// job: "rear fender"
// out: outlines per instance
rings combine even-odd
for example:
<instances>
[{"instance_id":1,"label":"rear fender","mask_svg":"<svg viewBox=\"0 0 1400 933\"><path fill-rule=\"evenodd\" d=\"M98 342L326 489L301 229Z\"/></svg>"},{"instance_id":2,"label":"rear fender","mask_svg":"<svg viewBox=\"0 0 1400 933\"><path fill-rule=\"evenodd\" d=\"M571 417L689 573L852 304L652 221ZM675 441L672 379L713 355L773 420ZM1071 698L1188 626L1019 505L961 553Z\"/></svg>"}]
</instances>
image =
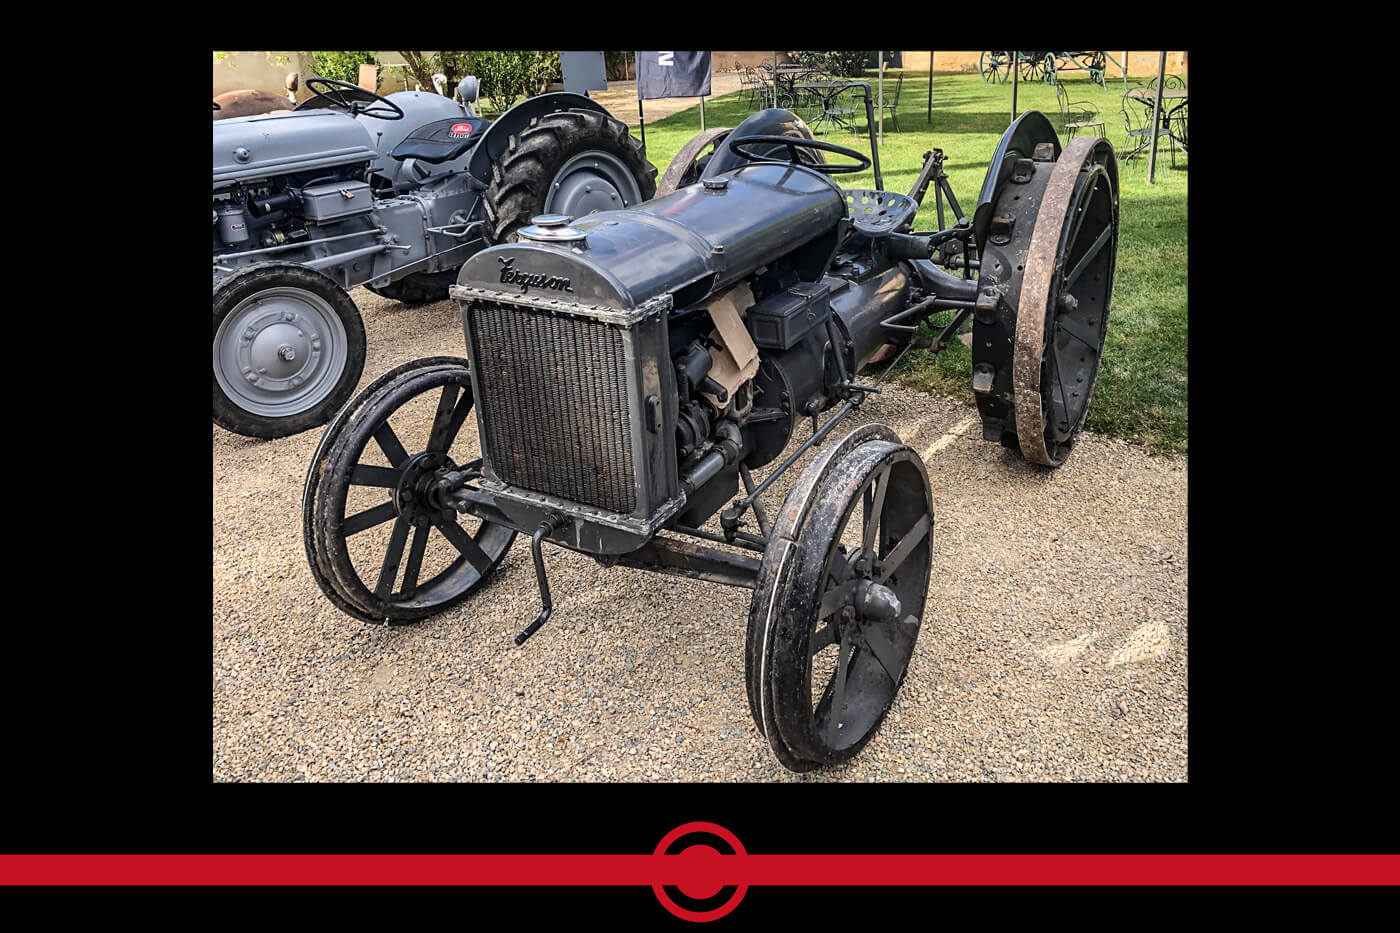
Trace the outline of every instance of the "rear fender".
<instances>
[{"instance_id":1,"label":"rear fender","mask_svg":"<svg viewBox=\"0 0 1400 933\"><path fill-rule=\"evenodd\" d=\"M1056 132L1050 121L1038 111L1028 110L1015 119L1002 136L990 161L973 216L973 229L980 254L984 250L995 202L1001 189L1007 183L1017 158L1031 158L1037 145L1043 143L1053 143L1055 156L1058 158L1062 148Z\"/></svg>"},{"instance_id":2,"label":"rear fender","mask_svg":"<svg viewBox=\"0 0 1400 933\"><path fill-rule=\"evenodd\" d=\"M483 137L472 150L468 167L469 172L481 182L489 184L491 177L491 167L508 147L510 136L524 129L532 120L550 113L571 109L582 109L608 114L607 110L591 99L579 94L567 92L557 92L526 99L503 113L483 132Z\"/></svg>"},{"instance_id":3,"label":"rear fender","mask_svg":"<svg viewBox=\"0 0 1400 933\"><path fill-rule=\"evenodd\" d=\"M814 138L805 121L790 111L776 108L769 108L753 114L735 127L725 140L754 135L783 135L810 139ZM709 161L701 178L711 178L747 163L747 159L731 151L723 140ZM818 150L800 149L800 158L813 158L817 161L825 161ZM774 145L771 152L786 153L784 148ZM756 152L764 153L760 147Z\"/></svg>"}]
</instances>

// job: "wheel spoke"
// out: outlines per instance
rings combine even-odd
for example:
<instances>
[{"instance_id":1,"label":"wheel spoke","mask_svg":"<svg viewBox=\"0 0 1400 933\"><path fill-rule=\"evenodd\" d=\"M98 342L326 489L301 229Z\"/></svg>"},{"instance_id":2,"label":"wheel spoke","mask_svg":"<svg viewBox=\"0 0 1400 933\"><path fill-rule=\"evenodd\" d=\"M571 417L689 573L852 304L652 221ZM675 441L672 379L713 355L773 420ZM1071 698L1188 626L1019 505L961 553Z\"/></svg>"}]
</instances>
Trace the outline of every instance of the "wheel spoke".
<instances>
[{"instance_id":1,"label":"wheel spoke","mask_svg":"<svg viewBox=\"0 0 1400 933\"><path fill-rule=\"evenodd\" d=\"M827 590L822 599L817 618L822 619L849 603L856 589L862 581L857 578L843 583L836 587Z\"/></svg>"},{"instance_id":2,"label":"wheel spoke","mask_svg":"<svg viewBox=\"0 0 1400 933\"><path fill-rule=\"evenodd\" d=\"M402 476L401 471L391 468L362 464L357 464L351 474L350 483L354 485L380 487L392 489L396 488Z\"/></svg>"},{"instance_id":3,"label":"wheel spoke","mask_svg":"<svg viewBox=\"0 0 1400 933\"><path fill-rule=\"evenodd\" d=\"M1108 225L1091 245L1073 269L1065 279L1062 289L1066 291L1070 290L1097 254L1107 242L1112 232L1112 226Z\"/></svg>"},{"instance_id":4,"label":"wheel spoke","mask_svg":"<svg viewBox=\"0 0 1400 933\"><path fill-rule=\"evenodd\" d=\"M828 706L826 728L828 745L835 747L839 734L840 720L843 714L845 685L849 670L849 664L854 648L853 640L847 635L841 643L837 668L833 682L833 689L830 706Z\"/></svg>"},{"instance_id":5,"label":"wheel spoke","mask_svg":"<svg viewBox=\"0 0 1400 933\"><path fill-rule=\"evenodd\" d=\"M400 516L395 523L382 565L380 575L375 587L375 594L382 599L389 596L398 572L408 534L409 524Z\"/></svg>"},{"instance_id":6,"label":"wheel spoke","mask_svg":"<svg viewBox=\"0 0 1400 933\"><path fill-rule=\"evenodd\" d=\"M456 413L454 408L460 389L456 383L450 383L444 386L427 442L427 451L444 451L451 438L447 436Z\"/></svg>"},{"instance_id":7,"label":"wheel spoke","mask_svg":"<svg viewBox=\"0 0 1400 933\"><path fill-rule=\"evenodd\" d=\"M1056 382L1061 391L1061 400L1060 411L1063 415L1065 426L1061 429L1058 418L1051 426L1057 438L1062 438L1068 429L1068 423L1070 416L1070 397L1063 381L1063 369L1060 358L1058 344L1052 342L1051 349L1051 355L1054 363ZM1053 391L1051 394L1053 402ZM1052 417L1055 412L1051 412Z\"/></svg>"},{"instance_id":8,"label":"wheel spoke","mask_svg":"<svg viewBox=\"0 0 1400 933\"><path fill-rule=\"evenodd\" d=\"M472 537L453 520L443 520L437 526L444 535L456 548L477 570L484 577L490 569L491 562L489 557L477 544Z\"/></svg>"},{"instance_id":9,"label":"wheel spoke","mask_svg":"<svg viewBox=\"0 0 1400 933\"><path fill-rule=\"evenodd\" d=\"M810 644L810 655L814 656L828 646L837 643L838 623L833 619L821 628L814 631Z\"/></svg>"},{"instance_id":10,"label":"wheel spoke","mask_svg":"<svg viewBox=\"0 0 1400 933\"><path fill-rule=\"evenodd\" d=\"M400 466L408 459L408 455L393 429L387 421L374 432L374 438L392 465L396 467Z\"/></svg>"},{"instance_id":11,"label":"wheel spoke","mask_svg":"<svg viewBox=\"0 0 1400 933\"><path fill-rule=\"evenodd\" d=\"M896 640L908 642L901 627L892 620L884 623L872 623L864 620L860 626L860 640L868 648L892 683L897 685L904 666L903 650L895 644Z\"/></svg>"},{"instance_id":12,"label":"wheel spoke","mask_svg":"<svg viewBox=\"0 0 1400 933\"><path fill-rule=\"evenodd\" d=\"M1081 228L1085 220L1089 215L1089 207L1092 200L1099 187L1096 181L1092 181L1084 195L1083 199L1078 206L1077 214L1073 219L1073 224L1063 252L1067 260L1073 254L1074 247L1078 239Z\"/></svg>"},{"instance_id":13,"label":"wheel spoke","mask_svg":"<svg viewBox=\"0 0 1400 933\"><path fill-rule=\"evenodd\" d=\"M405 568L400 597L404 599L412 598L416 593L418 578L430 530L427 525L416 528L407 564Z\"/></svg>"},{"instance_id":14,"label":"wheel spoke","mask_svg":"<svg viewBox=\"0 0 1400 933\"><path fill-rule=\"evenodd\" d=\"M1070 336L1082 343L1097 355L1099 351L1098 336L1097 332L1067 315L1061 314L1056 320L1059 327Z\"/></svg>"},{"instance_id":15,"label":"wheel spoke","mask_svg":"<svg viewBox=\"0 0 1400 933\"><path fill-rule=\"evenodd\" d=\"M890 480L891 468L887 463L876 475L873 500L867 496L864 520L862 546L864 554L872 558L877 555L876 546L876 537Z\"/></svg>"},{"instance_id":16,"label":"wheel spoke","mask_svg":"<svg viewBox=\"0 0 1400 933\"><path fill-rule=\"evenodd\" d=\"M441 436L437 437L436 441L430 440L429 450L441 452L450 448L472 408L472 398L469 393L463 393L463 397L459 399ZM435 442L440 446L432 446Z\"/></svg>"},{"instance_id":17,"label":"wheel spoke","mask_svg":"<svg viewBox=\"0 0 1400 933\"><path fill-rule=\"evenodd\" d=\"M358 513L345 519L342 524L341 531L342 535L347 538L369 528L376 526L397 516L397 510L392 502L385 502L380 505Z\"/></svg>"},{"instance_id":18,"label":"wheel spoke","mask_svg":"<svg viewBox=\"0 0 1400 933\"><path fill-rule=\"evenodd\" d=\"M883 585L899 568L908 555L923 541L929 530L929 517L925 513L890 552L881 563L881 574L877 581Z\"/></svg>"}]
</instances>

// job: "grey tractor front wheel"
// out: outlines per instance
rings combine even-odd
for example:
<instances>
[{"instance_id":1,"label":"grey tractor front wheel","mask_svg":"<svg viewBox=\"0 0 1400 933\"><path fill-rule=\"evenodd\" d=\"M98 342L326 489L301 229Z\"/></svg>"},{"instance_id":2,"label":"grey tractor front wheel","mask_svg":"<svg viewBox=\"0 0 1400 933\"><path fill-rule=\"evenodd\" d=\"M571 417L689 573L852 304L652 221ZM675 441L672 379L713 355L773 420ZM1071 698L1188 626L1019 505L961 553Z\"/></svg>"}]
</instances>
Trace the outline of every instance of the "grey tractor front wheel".
<instances>
[{"instance_id":1,"label":"grey tractor front wheel","mask_svg":"<svg viewBox=\"0 0 1400 933\"><path fill-rule=\"evenodd\" d=\"M212 411L214 423L237 434L267 439L289 436L326 423L351 395L362 373L366 352L365 333L358 309L348 294L329 278L313 270L290 264L261 264L216 281L213 288L212 350Z\"/></svg>"},{"instance_id":2,"label":"grey tractor front wheel","mask_svg":"<svg viewBox=\"0 0 1400 933\"><path fill-rule=\"evenodd\" d=\"M656 169L646 159L639 142L630 135L626 125L606 114L584 109L570 109L540 116L509 140L507 149L492 166L492 179L483 200L493 242L513 240L515 232L537 215L549 213L579 217L595 211L627 208L652 198L656 192Z\"/></svg>"}]
</instances>

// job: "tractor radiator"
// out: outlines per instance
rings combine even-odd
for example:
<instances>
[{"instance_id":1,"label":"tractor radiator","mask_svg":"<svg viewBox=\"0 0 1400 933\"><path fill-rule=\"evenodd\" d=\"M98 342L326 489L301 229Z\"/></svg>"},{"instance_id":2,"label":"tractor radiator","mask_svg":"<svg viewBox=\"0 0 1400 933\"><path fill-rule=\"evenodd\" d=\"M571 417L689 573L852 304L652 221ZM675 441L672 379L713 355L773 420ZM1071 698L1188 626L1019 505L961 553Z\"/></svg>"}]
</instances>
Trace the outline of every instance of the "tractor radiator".
<instances>
[{"instance_id":1,"label":"tractor radiator","mask_svg":"<svg viewBox=\"0 0 1400 933\"><path fill-rule=\"evenodd\" d=\"M473 336L484 451L499 479L514 486L619 513L631 514L637 505L623 329L598 320L534 313L522 307L481 301L472 306L469 326Z\"/></svg>"},{"instance_id":2,"label":"tractor radiator","mask_svg":"<svg viewBox=\"0 0 1400 933\"><path fill-rule=\"evenodd\" d=\"M558 300L497 294L465 302L464 323L472 367L478 420L489 490L639 531L656 523L677 492L674 455L674 390L668 361L665 305L623 312L569 304Z\"/></svg>"}]
</instances>

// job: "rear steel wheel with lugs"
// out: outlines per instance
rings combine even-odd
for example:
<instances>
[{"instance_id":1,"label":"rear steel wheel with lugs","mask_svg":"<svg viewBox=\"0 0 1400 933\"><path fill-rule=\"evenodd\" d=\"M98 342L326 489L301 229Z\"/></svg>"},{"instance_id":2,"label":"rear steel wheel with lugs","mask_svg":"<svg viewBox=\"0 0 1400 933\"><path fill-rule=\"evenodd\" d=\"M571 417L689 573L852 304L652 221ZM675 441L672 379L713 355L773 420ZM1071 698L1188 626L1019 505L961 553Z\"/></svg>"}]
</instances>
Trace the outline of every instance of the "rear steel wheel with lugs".
<instances>
[{"instance_id":1,"label":"rear steel wheel with lugs","mask_svg":"<svg viewBox=\"0 0 1400 933\"><path fill-rule=\"evenodd\" d=\"M1101 138L1071 141L1055 164L1043 197L1028 251L1017 316L1014 363L1016 427L1020 450L1029 461L1057 467L1068 457L1086 418L1104 347L1116 258L1118 230L1118 189L1112 144Z\"/></svg>"},{"instance_id":2,"label":"rear steel wheel with lugs","mask_svg":"<svg viewBox=\"0 0 1400 933\"><path fill-rule=\"evenodd\" d=\"M927 475L920 457L881 425L860 428L813 464L790 492L763 559L751 608L746 651L746 679L752 715L781 763L795 772L839 764L855 756L875 734L905 678L923 617L930 570L932 515Z\"/></svg>"},{"instance_id":3,"label":"rear steel wheel with lugs","mask_svg":"<svg viewBox=\"0 0 1400 933\"><path fill-rule=\"evenodd\" d=\"M481 469L473 431L463 431L472 409L470 374L463 360L435 358L411 362L380 378L337 417L327 430L309 470L303 506L307 556L320 589L343 611L369 622L409 623L442 612L478 589L500 563L516 537L514 529L458 513L442 496L435 481L447 473L462 474Z\"/></svg>"},{"instance_id":4,"label":"rear steel wheel with lugs","mask_svg":"<svg viewBox=\"0 0 1400 933\"><path fill-rule=\"evenodd\" d=\"M1111 144L1103 138L1072 139L1056 157L1051 144L1037 145L1035 153L1014 153L1015 167L998 191L981 261L978 308L974 316L972 355L974 387L986 437L1018 451L1029 461L1054 468L1067 460L1085 423L1104 348L1115 269L1118 234L1118 178Z\"/></svg>"},{"instance_id":5,"label":"rear steel wheel with lugs","mask_svg":"<svg viewBox=\"0 0 1400 933\"><path fill-rule=\"evenodd\" d=\"M515 232L540 214L562 214L579 217L595 211L621 209L651 199L656 193L656 169L646 159L640 143L630 135L626 125L604 113L572 108L532 119L527 127L509 138L507 148L492 166L492 179L483 199L493 243L513 241Z\"/></svg>"}]
</instances>

